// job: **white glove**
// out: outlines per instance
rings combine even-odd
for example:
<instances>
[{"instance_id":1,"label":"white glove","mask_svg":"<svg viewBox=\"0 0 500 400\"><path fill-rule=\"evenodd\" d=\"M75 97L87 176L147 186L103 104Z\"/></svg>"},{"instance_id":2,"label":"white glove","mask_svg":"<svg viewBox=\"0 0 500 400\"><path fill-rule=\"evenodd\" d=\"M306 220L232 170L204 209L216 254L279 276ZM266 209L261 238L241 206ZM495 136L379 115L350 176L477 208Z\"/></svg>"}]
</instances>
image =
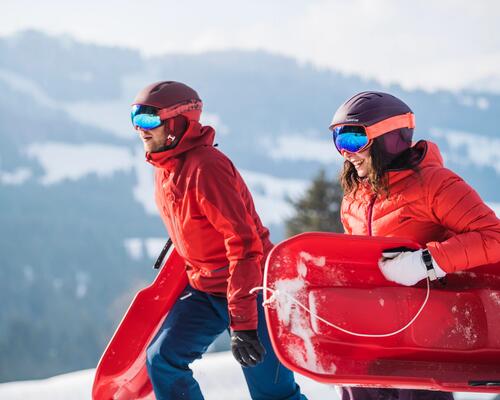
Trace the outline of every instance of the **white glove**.
<instances>
[{"instance_id":1,"label":"white glove","mask_svg":"<svg viewBox=\"0 0 500 400\"><path fill-rule=\"evenodd\" d=\"M417 250L415 251L399 251L395 252L387 251L382 253L382 257L378 263L380 270L386 279L406 286L411 286L428 277L429 275L423 260L423 250ZM442 279L447 273L441 269L431 256L433 267L437 277Z\"/></svg>"}]
</instances>

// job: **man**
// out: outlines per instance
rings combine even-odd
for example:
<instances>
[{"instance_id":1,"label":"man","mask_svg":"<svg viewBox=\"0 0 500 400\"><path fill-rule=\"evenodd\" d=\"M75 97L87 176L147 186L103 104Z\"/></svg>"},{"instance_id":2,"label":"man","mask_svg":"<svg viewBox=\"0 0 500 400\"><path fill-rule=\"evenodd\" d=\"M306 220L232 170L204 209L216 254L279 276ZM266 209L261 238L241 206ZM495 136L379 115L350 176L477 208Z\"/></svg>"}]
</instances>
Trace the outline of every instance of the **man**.
<instances>
[{"instance_id":1,"label":"man","mask_svg":"<svg viewBox=\"0 0 500 400\"><path fill-rule=\"evenodd\" d=\"M155 166L156 203L175 247L185 261L189 284L171 309L163 325L146 352L148 373L157 399L203 399L199 386L193 376L188 364L202 356L212 342L226 329L230 329L232 353L242 366L252 399L269 400L292 400L305 399L294 380L292 372L281 366L272 349L264 321L261 296L248 293L252 288L261 285L263 262L272 245L269 239L269 231L262 224L255 210L252 198L243 180L230 160L213 146L215 132L213 128L199 124L203 103L194 89L178 82L167 81L151 84L138 93L132 105L132 123L143 142L147 161Z\"/></svg>"}]
</instances>

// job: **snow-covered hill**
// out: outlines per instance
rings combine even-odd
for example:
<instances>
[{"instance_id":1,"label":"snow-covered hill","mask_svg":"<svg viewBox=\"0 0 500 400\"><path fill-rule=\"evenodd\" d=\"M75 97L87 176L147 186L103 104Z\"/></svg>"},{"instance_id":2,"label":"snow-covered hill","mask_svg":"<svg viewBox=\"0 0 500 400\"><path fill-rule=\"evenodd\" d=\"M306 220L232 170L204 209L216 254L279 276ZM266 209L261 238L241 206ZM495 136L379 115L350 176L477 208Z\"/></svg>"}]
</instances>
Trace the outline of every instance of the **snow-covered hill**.
<instances>
[{"instance_id":1,"label":"snow-covered hill","mask_svg":"<svg viewBox=\"0 0 500 400\"><path fill-rule=\"evenodd\" d=\"M89 400L91 396L91 390L94 373L94 369L90 369L62 375L43 380L6 383L0 385L0 399L5 400ZM229 352L207 354L202 360L195 363L193 367L195 375L204 393L206 400L248 400L249 396L243 376L240 369ZM303 391L307 396L309 400L339 400L336 390L333 386L321 384L297 374L297 380ZM457 393L454 400L493 400L496 396L491 394L469 393Z\"/></svg>"},{"instance_id":2,"label":"snow-covered hill","mask_svg":"<svg viewBox=\"0 0 500 400\"><path fill-rule=\"evenodd\" d=\"M35 381L16 382L0 384L0 400L89 400L91 396L91 390L94 373L94 369L90 369L66 374L43 380ZM249 396L241 370L229 352L207 354L202 360L194 363L193 369L207 400L248 400ZM331 386L320 384L298 375L297 379L304 393L308 395L309 400L338 399L335 389Z\"/></svg>"}]
</instances>

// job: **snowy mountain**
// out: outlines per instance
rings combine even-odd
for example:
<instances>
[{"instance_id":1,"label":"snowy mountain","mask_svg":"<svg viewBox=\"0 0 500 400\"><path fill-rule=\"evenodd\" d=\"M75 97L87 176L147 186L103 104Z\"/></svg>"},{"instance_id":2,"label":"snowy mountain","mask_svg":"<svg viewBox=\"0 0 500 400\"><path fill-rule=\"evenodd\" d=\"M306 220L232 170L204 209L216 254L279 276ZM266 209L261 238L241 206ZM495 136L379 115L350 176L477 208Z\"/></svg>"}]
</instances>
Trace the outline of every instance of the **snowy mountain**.
<instances>
[{"instance_id":1,"label":"snowy mountain","mask_svg":"<svg viewBox=\"0 0 500 400\"><path fill-rule=\"evenodd\" d=\"M95 370L91 369L67 374L43 380L0 384L0 399L5 400L26 400L30 399L45 400L90 400L94 374ZM200 385L206 400L247 400L249 396L241 370L229 351L206 355L203 359L194 363L193 368L194 374ZM301 388L303 393L307 395L309 400L335 400L340 399L334 386L321 384L303 376L297 375L297 381ZM454 393L455 400L497 400L495 395L482 393Z\"/></svg>"},{"instance_id":2,"label":"snowy mountain","mask_svg":"<svg viewBox=\"0 0 500 400\"><path fill-rule=\"evenodd\" d=\"M320 168L325 168L331 177L337 174L341 160L333 148L327 128L334 110L349 96L358 91L369 89L387 90L401 97L411 105L417 116L417 138L430 138L438 143L448 166L469 181L489 203L497 207L500 202L500 152L498 126L500 94L474 91L460 93L409 91L298 63L293 59L262 52L232 51L190 55L169 55L147 58L132 50L81 43L67 37L51 37L33 30L0 39L0 167L0 210L2 267L0 271L0 355L0 381L46 377L67 371L93 367L133 294L153 279L152 261L166 239L165 231L157 215L152 196L152 169L143 159L141 146L131 128L129 118L130 101L139 88L152 81L168 79L184 81L197 89L205 103L204 122L215 126L220 150L229 155L240 169L254 196L257 208L276 241L283 238L283 221L293 212L287 199L303 192L311 178Z\"/></svg>"}]
</instances>

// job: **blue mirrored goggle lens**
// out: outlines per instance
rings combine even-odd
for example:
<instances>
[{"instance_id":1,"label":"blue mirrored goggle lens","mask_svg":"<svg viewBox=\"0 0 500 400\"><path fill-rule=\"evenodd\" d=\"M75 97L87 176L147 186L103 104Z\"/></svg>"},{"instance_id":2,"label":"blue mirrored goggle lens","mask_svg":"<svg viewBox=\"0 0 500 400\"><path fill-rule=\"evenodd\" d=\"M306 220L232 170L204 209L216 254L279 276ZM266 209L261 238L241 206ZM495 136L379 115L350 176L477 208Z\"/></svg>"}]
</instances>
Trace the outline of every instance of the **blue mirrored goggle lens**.
<instances>
[{"instance_id":1,"label":"blue mirrored goggle lens","mask_svg":"<svg viewBox=\"0 0 500 400\"><path fill-rule=\"evenodd\" d=\"M138 127L145 130L148 130L156 128L162 124L162 122L159 116L150 114L138 114L133 117L132 120L134 127Z\"/></svg>"},{"instance_id":2,"label":"blue mirrored goggle lens","mask_svg":"<svg viewBox=\"0 0 500 400\"><path fill-rule=\"evenodd\" d=\"M154 129L162 124L160 117L156 114L157 110L156 108L149 106L137 105L133 105L131 112L131 118L134 128L138 127L142 129L147 130Z\"/></svg>"},{"instance_id":3,"label":"blue mirrored goggle lens","mask_svg":"<svg viewBox=\"0 0 500 400\"><path fill-rule=\"evenodd\" d=\"M367 136L363 127L355 126L344 126L342 127L334 128L333 133L333 139L336 147L339 152L342 152L343 150L354 153L358 151L368 144L369 140Z\"/></svg>"}]
</instances>

